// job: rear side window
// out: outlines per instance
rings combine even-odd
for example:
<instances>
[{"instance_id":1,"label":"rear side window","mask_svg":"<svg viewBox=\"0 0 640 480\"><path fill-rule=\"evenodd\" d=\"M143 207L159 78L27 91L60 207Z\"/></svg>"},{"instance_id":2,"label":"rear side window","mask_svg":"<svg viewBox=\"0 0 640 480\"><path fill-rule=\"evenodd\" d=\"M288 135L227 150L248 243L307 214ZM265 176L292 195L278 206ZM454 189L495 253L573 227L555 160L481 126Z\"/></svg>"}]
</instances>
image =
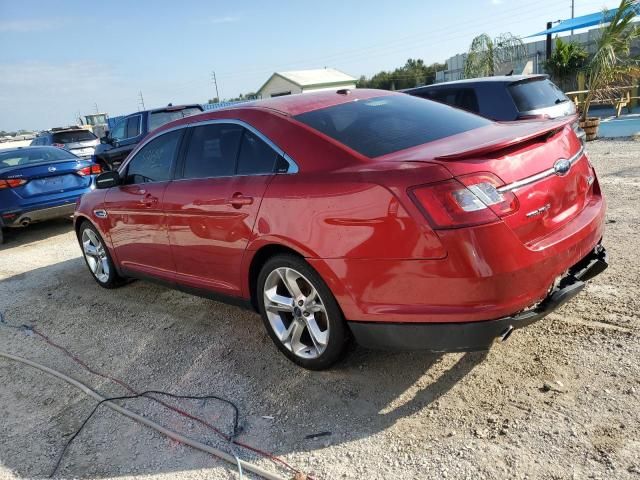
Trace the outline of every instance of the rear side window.
<instances>
[{"instance_id":1,"label":"rear side window","mask_svg":"<svg viewBox=\"0 0 640 480\"><path fill-rule=\"evenodd\" d=\"M137 115L127 119L126 127L126 131L125 138L130 138L137 137L140 133L140 124L141 116Z\"/></svg>"},{"instance_id":2,"label":"rear side window","mask_svg":"<svg viewBox=\"0 0 640 480\"><path fill-rule=\"evenodd\" d=\"M172 167L180 140L183 133L183 129L179 129L162 135L149 142L138 151L128 164L126 180L126 184L137 184L151 182L158 182L170 180L172 173Z\"/></svg>"},{"instance_id":3,"label":"rear side window","mask_svg":"<svg viewBox=\"0 0 640 480\"><path fill-rule=\"evenodd\" d=\"M461 88L457 89L437 89L427 90L415 95L420 97L440 102L475 113L479 113L479 107L477 97L474 89L470 88Z\"/></svg>"},{"instance_id":4,"label":"rear side window","mask_svg":"<svg viewBox=\"0 0 640 480\"><path fill-rule=\"evenodd\" d=\"M464 132L491 124L490 120L435 102L428 101L408 95L392 95L356 101L304 113L295 117L298 120L365 156L372 158L402 150Z\"/></svg>"},{"instance_id":5,"label":"rear side window","mask_svg":"<svg viewBox=\"0 0 640 480\"><path fill-rule=\"evenodd\" d=\"M235 173L237 157L243 130L241 126L233 124L211 124L193 128L183 167L183 178L204 178L230 176Z\"/></svg>"},{"instance_id":6,"label":"rear side window","mask_svg":"<svg viewBox=\"0 0 640 480\"><path fill-rule=\"evenodd\" d=\"M545 78L540 80L528 81L516 83L509 86L509 91L519 112L524 112L552 106L569 101L568 97L554 84Z\"/></svg>"},{"instance_id":7,"label":"rear side window","mask_svg":"<svg viewBox=\"0 0 640 480\"><path fill-rule=\"evenodd\" d=\"M53 143L58 143L63 144L79 142L83 141L87 141L96 140L97 138L92 132L82 129L84 130L76 130L53 133L52 138Z\"/></svg>"},{"instance_id":8,"label":"rear side window","mask_svg":"<svg viewBox=\"0 0 640 480\"><path fill-rule=\"evenodd\" d=\"M237 174L241 175L260 174L273 173L275 164L278 155L270 146L249 130L245 130L243 137L238 161Z\"/></svg>"}]
</instances>

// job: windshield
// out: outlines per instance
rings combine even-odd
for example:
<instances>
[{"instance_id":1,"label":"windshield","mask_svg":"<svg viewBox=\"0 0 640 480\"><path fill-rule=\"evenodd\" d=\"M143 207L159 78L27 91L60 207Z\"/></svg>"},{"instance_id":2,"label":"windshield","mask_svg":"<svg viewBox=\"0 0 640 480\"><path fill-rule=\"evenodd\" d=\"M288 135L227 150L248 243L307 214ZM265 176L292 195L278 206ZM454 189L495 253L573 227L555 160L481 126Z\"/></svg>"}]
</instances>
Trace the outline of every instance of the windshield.
<instances>
[{"instance_id":1,"label":"windshield","mask_svg":"<svg viewBox=\"0 0 640 480\"><path fill-rule=\"evenodd\" d=\"M165 124L175 120L197 114L202 113L202 109L195 107L189 107L179 110L152 112L150 116L149 125L149 131L155 130L157 128Z\"/></svg>"},{"instance_id":2,"label":"windshield","mask_svg":"<svg viewBox=\"0 0 640 480\"><path fill-rule=\"evenodd\" d=\"M93 133L88 130L81 129L83 130L74 130L54 133L52 139L53 143L59 143L63 144L79 142L86 141L97 140L97 137Z\"/></svg>"},{"instance_id":3,"label":"windshield","mask_svg":"<svg viewBox=\"0 0 640 480\"><path fill-rule=\"evenodd\" d=\"M363 155L372 158L398 151L488 125L491 121L473 114L439 103L407 95L392 95L362 100L358 100L343 104L301 114L295 118Z\"/></svg>"},{"instance_id":4,"label":"windshield","mask_svg":"<svg viewBox=\"0 0 640 480\"><path fill-rule=\"evenodd\" d=\"M569 101L568 97L552 82L547 79L540 79L540 80L520 82L509 86L509 90L519 111L524 112L544 108L551 107L557 104Z\"/></svg>"},{"instance_id":5,"label":"windshield","mask_svg":"<svg viewBox=\"0 0 640 480\"><path fill-rule=\"evenodd\" d=\"M7 168L45 162L53 162L63 160L79 160L76 156L65 150L54 147L41 147L37 148L14 150L0 153L0 170Z\"/></svg>"}]
</instances>

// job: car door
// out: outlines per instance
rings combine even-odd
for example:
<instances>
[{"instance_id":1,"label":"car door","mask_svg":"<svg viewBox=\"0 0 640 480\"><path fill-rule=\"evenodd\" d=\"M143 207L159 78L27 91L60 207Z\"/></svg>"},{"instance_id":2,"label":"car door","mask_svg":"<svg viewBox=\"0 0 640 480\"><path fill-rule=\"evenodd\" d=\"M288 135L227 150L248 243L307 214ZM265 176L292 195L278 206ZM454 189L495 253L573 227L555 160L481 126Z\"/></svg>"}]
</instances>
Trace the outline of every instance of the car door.
<instances>
[{"instance_id":1,"label":"car door","mask_svg":"<svg viewBox=\"0 0 640 480\"><path fill-rule=\"evenodd\" d=\"M215 291L226 295L242 296L241 264L245 249L250 238L262 198L274 171L279 154L258 134L236 123L216 122L192 127L187 140L184 158L178 169L176 180L169 185L165 194L165 208L169 232L169 239L176 267L178 283L192 287Z\"/></svg>"},{"instance_id":2,"label":"car door","mask_svg":"<svg viewBox=\"0 0 640 480\"><path fill-rule=\"evenodd\" d=\"M172 281L175 275L175 267L171 255L163 206L163 198L174 173L177 154L185 129L178 129L155 137L134 154L121 172L122 184L107 191L104 202L111 240L119 263L124 269L134 273L149 275Z\"/></svg>"},{"instance_id":3,"label":"car door","mask_svg":"<svg viewBox=\"0 0 640 480\"><path fill-rule=\"evenodd\" d=\"M117 169L121 163L125 160L127 156L135 147L142 138L142 125L143 119L142 114L135 114L118 121L109 135L111 142L111 148L102 152L102 156L113 169Z\"/></svg>"}]
</instances>

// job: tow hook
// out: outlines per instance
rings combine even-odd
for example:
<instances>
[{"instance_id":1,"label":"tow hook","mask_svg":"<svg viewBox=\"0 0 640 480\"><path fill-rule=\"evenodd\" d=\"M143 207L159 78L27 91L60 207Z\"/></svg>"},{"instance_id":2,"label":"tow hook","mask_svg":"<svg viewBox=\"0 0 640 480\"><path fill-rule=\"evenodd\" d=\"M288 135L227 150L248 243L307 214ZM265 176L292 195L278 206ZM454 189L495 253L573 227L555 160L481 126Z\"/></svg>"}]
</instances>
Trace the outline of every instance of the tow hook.
<instances>
[{"instance_id":1,"label":"tow hook","mask_svg":"<svg viewBox=\"0 0 640 480\"><path fill-rule=\"evenodd\" d=\"M514 326L510 325L499 335L500 340L503 342L505 342L510 336L514 330Z\"/></svg>"}]
</instances>

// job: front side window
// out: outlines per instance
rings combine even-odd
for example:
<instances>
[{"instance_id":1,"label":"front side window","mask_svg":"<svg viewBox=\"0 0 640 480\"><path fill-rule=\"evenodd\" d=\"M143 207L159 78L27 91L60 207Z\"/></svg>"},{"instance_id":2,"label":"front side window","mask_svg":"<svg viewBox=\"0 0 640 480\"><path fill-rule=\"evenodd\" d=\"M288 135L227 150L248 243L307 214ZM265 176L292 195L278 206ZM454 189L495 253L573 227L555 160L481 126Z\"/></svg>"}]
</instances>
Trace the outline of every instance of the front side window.
<instances>
[{"instance_id":1,"label":"front side window","mask_svg":"<svg viewBox=\"0 0 640 480\"><path fill-rule=\"evenodd\" d=\"M127 119L123 119L119 121L118 121L112 130L111 129L110 135L112 139L117 141L118 140L126 138L125 132L127 124Z\"/></svg>"},{"instance_id":2,"label":"front side window","mask_svg":"<svg viewBox=\"0 0 640 480\"><path fill-rule=\"evenodd\" d=\"M184 130L180 129L162 135L152 140L141 148L135 155L128 164L126 176L126 184L137 184L151 182L160 182L170 180L172 175L172 168L183 131Z\"/></svg>"},{"instance_id":3,"label":"front side window","mask_svg":"<svg viewBox=\"0 0 640 480\"><path fill-rule=\"evenodd\" d=\"M256 135L248 130L245 130L243 137L238 159L237 174L241 175L262 174L273 173L274 167L278 155L273 149Z\"/></svg>"},{"instance_id":4,"label":"front side window","mask_svg":"<svg viewBox=\"0 0 640 480\"><path fill-rule=\"evenodd\" d=\"M123 138L130 138L137 137L140 133L140 124L141 116L137 115L127 119L126 130L126 136Z\"/></svg>"},{"instance_id":5,"label":"front side window","mask_svg":"<svg viewBox=\"0 0 640 480\"><path fill-rule=\"evenodd\" d=\"M485 126L490 125L491 121L476 115L435 102L428 101L409 95L398 94L359 100L311 111L298 115L294 118L363 155L372 158L402 150Z\"/></svg>"},{"instance_id":6,"label":"front side window","mask_svg":"<svg viewBox=\"0 0 640 480\"><path fill-rule=\"evenodd\" d=\"M183 170L183 178L205 178L229 176L235 174L236 161L240 144L244 129L240 125L216 123L208 125L198 126L193 128L186 155Z\"/></svg>"}]
</instances>

